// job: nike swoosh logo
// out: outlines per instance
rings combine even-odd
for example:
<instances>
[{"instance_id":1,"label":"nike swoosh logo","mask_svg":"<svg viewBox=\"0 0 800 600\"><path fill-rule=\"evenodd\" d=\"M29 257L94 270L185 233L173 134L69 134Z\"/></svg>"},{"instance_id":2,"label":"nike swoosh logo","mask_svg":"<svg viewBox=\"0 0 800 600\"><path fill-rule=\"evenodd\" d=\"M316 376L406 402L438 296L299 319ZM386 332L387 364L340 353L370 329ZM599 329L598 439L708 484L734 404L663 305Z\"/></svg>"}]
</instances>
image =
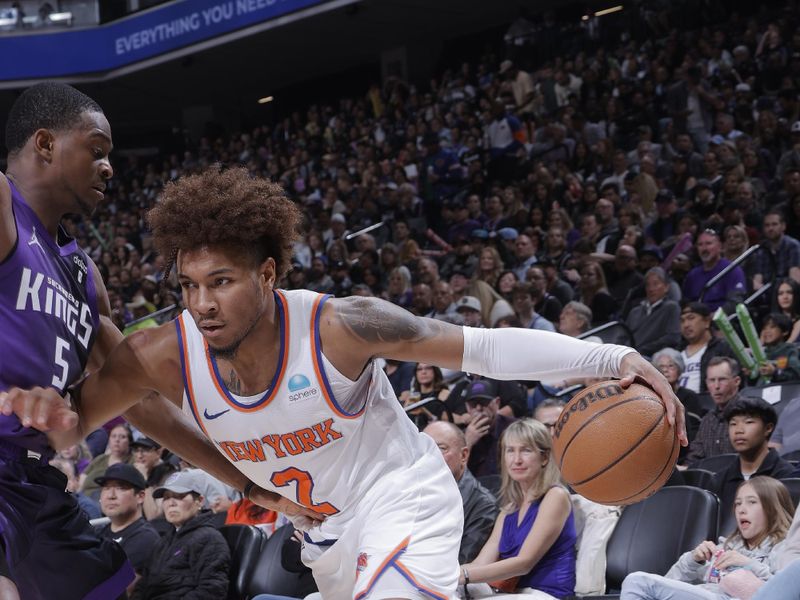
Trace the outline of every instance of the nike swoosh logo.
<instances>
[{"instance_id":1,"label":"nike swoosh logo","mask_svg":"<svg viewBox=\"0 0 800 600\"><path fill-rule=\"evenodd\" d=\"M204 411L204 417L209 420L212 420L217 418L230 411L230 409L226 409L218 413L213 414L209 414L206 408Z\"/></svg>"}]
</instances>

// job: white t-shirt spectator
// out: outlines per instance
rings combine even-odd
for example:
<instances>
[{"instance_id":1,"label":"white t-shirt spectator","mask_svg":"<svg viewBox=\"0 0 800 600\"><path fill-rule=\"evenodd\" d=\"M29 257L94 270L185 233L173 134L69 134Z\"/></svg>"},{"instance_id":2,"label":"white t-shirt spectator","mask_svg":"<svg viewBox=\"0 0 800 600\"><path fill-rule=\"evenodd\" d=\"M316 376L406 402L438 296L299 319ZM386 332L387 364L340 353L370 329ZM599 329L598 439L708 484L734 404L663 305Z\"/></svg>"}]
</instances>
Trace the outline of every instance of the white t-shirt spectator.
<instances>
[{"instance_id":1,"label":"white t-shirt spectator","mask_svg":"<svg viewBox=\"0 0 800 600\"><path fill-rule=\"evenodd\" d=\"M700 392L701 376L701 360L707 348L707 346L690 356L688 356L685 350L680 352L685 364L685 369L679 379L679 386L684 387L698 393Z\"/></svg>"}]
</instances>

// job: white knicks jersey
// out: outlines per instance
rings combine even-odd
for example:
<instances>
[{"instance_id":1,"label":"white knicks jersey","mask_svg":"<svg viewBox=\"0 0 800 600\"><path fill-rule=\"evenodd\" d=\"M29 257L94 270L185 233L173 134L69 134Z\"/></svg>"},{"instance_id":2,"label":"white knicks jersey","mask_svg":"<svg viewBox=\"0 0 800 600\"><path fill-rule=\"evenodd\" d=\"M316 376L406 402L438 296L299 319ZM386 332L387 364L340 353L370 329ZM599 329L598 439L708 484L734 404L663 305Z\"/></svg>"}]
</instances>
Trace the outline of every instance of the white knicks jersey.
<instances>
[{"instance_id":1,"label":"white knicks jersey","mask_svg":"<svg viewBox=\"0 0 800 600\"><path fill-rule=\"evenodd\" d=\"M274 292L280 319L280 353L275 375L268 389L262 394L244 398L233 394L228 390L204 339L189 312L185 311L176 319L184 380L183 408L196 422L223 455L249 478L262 487L329 516L328 524L344 523L379 478L404 471L412 473L411 466L425 455L441 455L431 438L419 432L402 409L384 372L372 361L355 382L337 371L325 357L320 346L319 321L323 305L329 297L304 290Z\"/></svg>"}]
</instances>

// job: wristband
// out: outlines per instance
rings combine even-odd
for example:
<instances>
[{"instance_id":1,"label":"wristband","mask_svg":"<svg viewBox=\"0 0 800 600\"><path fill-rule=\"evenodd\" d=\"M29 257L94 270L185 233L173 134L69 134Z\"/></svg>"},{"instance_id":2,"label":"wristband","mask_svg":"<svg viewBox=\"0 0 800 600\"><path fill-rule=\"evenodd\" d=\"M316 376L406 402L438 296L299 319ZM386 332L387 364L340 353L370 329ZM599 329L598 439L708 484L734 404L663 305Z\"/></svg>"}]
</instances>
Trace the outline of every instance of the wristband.
<instances>
[{"instance_id":1,"label":"wristband","mask_svg":"<svg viewBox=\"0 0 800 600\"><path fill-rule=\"evenodd\" d=\"M462 567L462 574L464 578L464 584L465 586L470 583L469 582L469 574L468 570L464 567Z\"/></svg>"},{"instance_id":2,"label":"wristband","mask_svg":"<svg viewBox=\"0 0 800 600\"><path fill-rule=\"evenodd\" d=\"M256 484L252 481L248 481L248 482L244 487L242 493L243 497L248 500L250 500L250 499L249 495L253 488Z\"/></svg>"}]
</instances>

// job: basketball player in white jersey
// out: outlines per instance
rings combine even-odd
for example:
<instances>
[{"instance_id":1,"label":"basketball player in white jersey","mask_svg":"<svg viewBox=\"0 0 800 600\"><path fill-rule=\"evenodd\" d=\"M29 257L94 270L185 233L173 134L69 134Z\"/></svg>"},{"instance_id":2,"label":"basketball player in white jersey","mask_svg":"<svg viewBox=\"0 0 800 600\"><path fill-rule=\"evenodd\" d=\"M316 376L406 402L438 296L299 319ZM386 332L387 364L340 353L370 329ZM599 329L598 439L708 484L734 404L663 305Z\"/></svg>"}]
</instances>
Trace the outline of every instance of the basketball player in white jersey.
<instances>
[{"instance_id":1,"label":"basketball player in white jersey","mask_svg":"<svg viewBox=\"0 0 800 600\"><path fill-rule=\"evenodd\" d=\"M58 434L65 444L156 391L186 411L224 457L262 489L275 492L327 516L325 522L304 532L303 559L311 568L324 599L454 599L459 576L458 553L463 518L459 491L434 442L419 432L405 415L375 357L428 363L500 379L536 380L581 377L620 377L626 386L637 376L646 379L664 399L670 420L684 445L683 409L663 376L630 348L587 343L549 332L518 329L491 330L464 328L416 316L387 302L370 298L333 299L307 291L280 291L275 285L286 273L301 214L277 185L250 177L245 169L211 169L169 184L149 219L157 249L175 262L187 310L171 324L136 332L116 348L103 367L74 392L79 428ZM42 428L59 423L65 410L46 389L0 395L2 409Z\"/></svg>"}]
</instances>

